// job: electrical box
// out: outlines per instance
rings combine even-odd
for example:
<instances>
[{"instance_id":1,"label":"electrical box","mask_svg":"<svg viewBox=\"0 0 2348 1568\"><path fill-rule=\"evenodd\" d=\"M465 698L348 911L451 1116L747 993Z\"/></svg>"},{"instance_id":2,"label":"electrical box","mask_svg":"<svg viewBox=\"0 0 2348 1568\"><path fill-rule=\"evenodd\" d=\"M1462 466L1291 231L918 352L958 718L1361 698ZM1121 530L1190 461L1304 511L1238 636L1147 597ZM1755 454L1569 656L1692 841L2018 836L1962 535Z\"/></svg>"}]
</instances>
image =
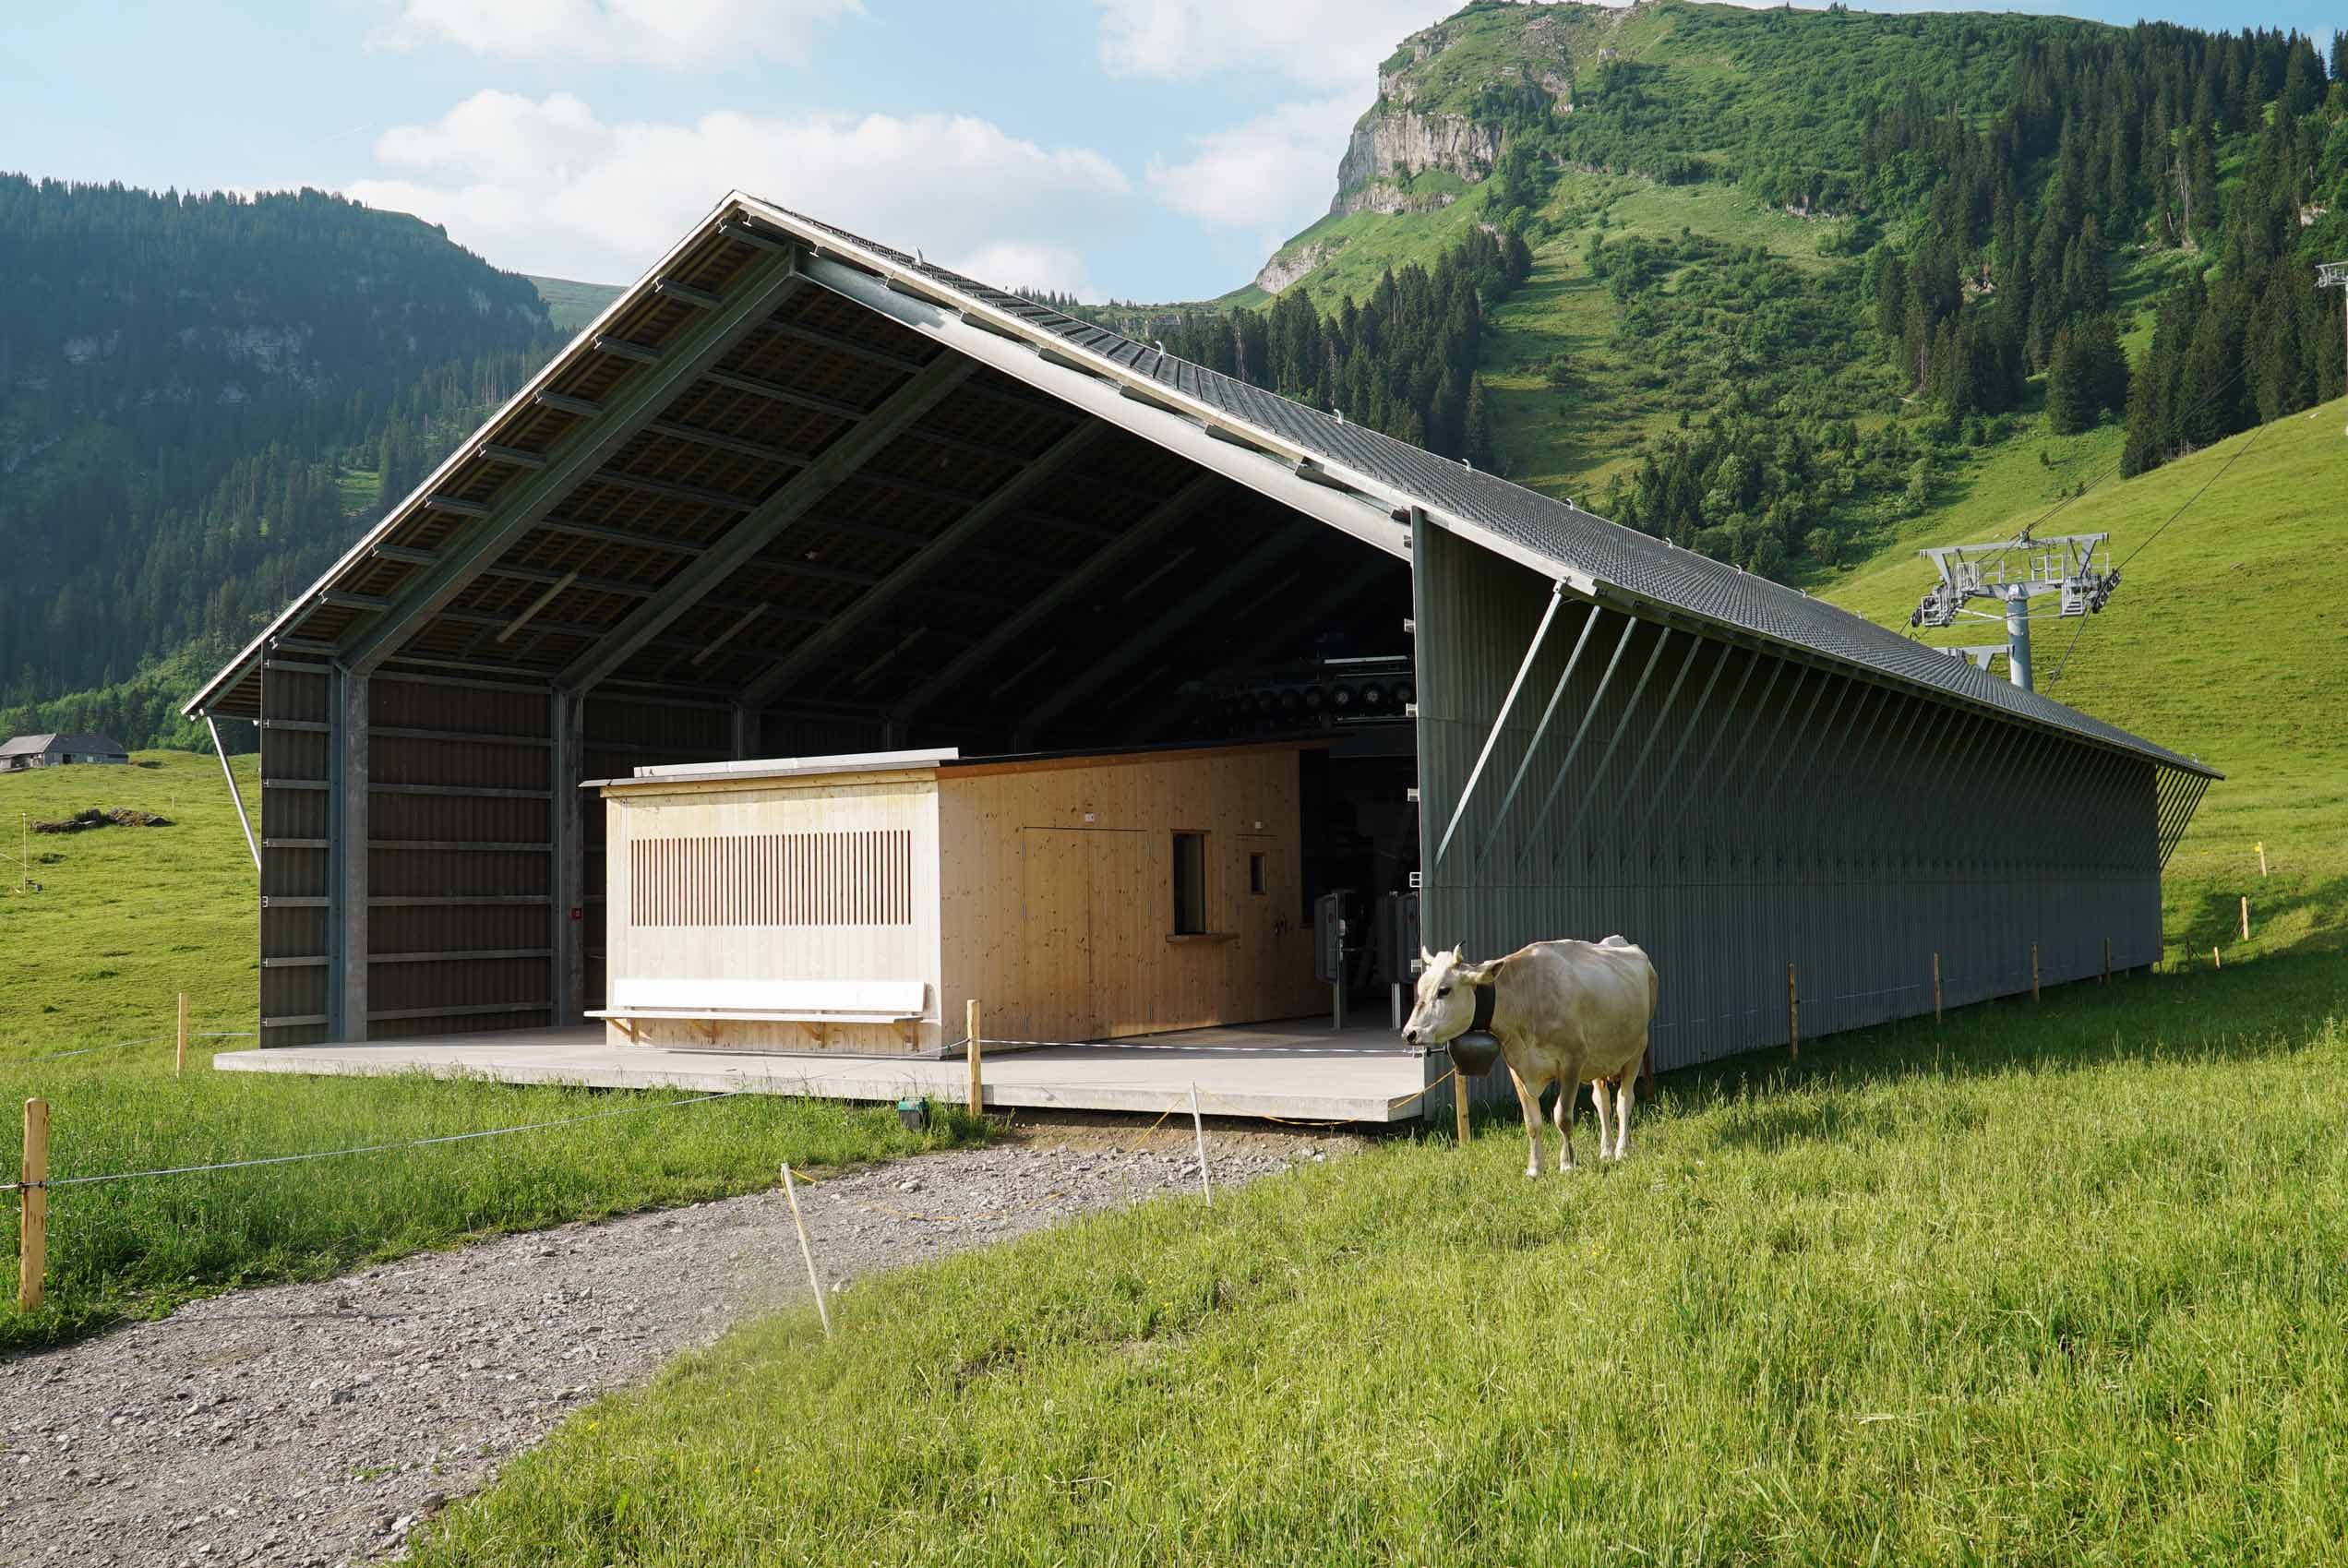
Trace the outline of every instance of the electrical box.
<instances>
[{"instance_id":1,"label":"electrical box","mask_svg":"<svg viewBox=\"0 0 2348 1568\"><path fill-rule=\"evenodd\" d=\"M1347 913L1349 901L1348 890L1336 890L1323 894L1313 903L1315 972L1316 979L1329 983L1341 982L1345 977L1345 955L1354 945L1348 940Z\"/></svg>"},{"instance_id":2,"label":"electrical box","mask_svg":"<svg viewBox=\"0 0 2348 1568\"><path fill-rule=\"evenodd\" d=\"M1378 900L1375 923L1379 983L1408 987L1416 984L1414 971L1422 944L1420 919L1420 895L1415 892L1386 894Z\"/></svg>"}]
</instances>

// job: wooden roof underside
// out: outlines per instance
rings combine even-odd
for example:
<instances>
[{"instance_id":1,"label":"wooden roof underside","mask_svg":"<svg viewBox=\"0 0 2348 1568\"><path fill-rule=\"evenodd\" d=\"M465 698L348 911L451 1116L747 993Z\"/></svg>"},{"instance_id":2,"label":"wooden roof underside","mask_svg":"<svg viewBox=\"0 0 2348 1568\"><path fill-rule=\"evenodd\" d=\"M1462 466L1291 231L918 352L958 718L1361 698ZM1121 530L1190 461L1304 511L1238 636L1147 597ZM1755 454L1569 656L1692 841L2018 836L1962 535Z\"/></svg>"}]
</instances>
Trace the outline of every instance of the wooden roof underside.
<instances>
[{"instance_id":1,"label":"wooden roof underside","mask_svg":"<svg viewBox=\"0 0 2348 1568\"><path fill-rule=\"evenodd\" d=\"M368 673L432 672L733 702L822 720L965 712L973 702L1015 712L1031 684L1082 675L1146 616L1184 601L1200 613L1202 580L1229 578L1211 607L1235 615L1336 574L1360 586L1367 551L1253 491L893 321L797 273L789 239L730 222L710 228L624 298L189 706L219 716L258 716L260 662L270 652L331 661ZM1112 543L1120 558L1081 594L1064 588ZM1052 613L1005 637L1005 620L1029 605ZM1264 576L1230 570L1263 550Z\"/></svg>"}]
</instances>

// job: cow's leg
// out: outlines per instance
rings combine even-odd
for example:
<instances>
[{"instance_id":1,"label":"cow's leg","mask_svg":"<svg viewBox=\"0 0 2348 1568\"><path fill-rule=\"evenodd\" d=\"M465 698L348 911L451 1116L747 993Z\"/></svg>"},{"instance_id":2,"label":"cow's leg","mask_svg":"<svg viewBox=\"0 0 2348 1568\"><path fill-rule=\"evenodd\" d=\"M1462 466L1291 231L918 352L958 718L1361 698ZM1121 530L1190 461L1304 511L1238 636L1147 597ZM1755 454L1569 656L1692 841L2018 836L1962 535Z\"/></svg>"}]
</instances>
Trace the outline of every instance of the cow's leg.
<instances>
[{"instance_id":1,"label":"cow's leg","mask_svg":"<svg viewBox=\"0 0 2348 1568\"><path fill-rule=\"evenodd\" d=\"M1556 1124L1561 1136L1560 1173L1569 1172L1575 1168L1571 1136L1571 1131L1583 1076L1580 1059L1572 1059L1567 1061L1560 1079L1560 1093L1555 1114Z\"/></svg>"},{"instance_id":2,"label":"cow's leg","mask_svg":"<svg viewBox=\"0 0 2348 1568\"><path fill-rule=\"evenodd\" d=\"M1628 1151L1628 1136L1635 1096L1635 1088L1640 1062L1635 1061L1623 1072L1617 1091L1616 1138L1613 1157L1618 1160L1625 1158Z\"/></svg>"},{"instance_id":3,"label":"cow's leg","mask_svg":"<svg viewBox=\"0 0 2348 1568\"><path fill-rule=\"evenodd\" d=\"M1540 1143L1538 1131L1539 1124L1539 1088L1529 1085L1512 1065L1509 1069L1510 1077L1519 1101L1528 1139L1528 1164L1525 1174L1529 1178L1538 1178L1541 1173Z\"/></svg>"},{"instance_id":4,"label":"cow's leg","mask_svg":"<svg viewBox=\"0 0 2348 1568\"><path fill-rule=\"evenodd\" d=\"M1599 1157L1603 1160L1612 1157L1612 1135L1610 1121L1610 1085L1603 1078L1591 1081L1590 1091L1598 1130L1598 1144Z\"/></svg>"}]
</instances>

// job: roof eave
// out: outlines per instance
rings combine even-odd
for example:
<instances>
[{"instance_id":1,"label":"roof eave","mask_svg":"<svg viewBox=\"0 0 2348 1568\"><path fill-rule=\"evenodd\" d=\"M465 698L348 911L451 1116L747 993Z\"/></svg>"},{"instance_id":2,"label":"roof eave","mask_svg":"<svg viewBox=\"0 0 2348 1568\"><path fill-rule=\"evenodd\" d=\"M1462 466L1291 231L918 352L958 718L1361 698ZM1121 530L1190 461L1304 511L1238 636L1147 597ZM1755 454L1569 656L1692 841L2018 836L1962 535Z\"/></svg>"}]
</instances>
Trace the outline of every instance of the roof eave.
<instances>
[{"instance_id":1,"label":"roof eave","mask_svg":"<svg viewBox=\"0 0 2348 1568\"><path fill-rule=\"evenodd\" d=\"M265 656L272 641L287 633L342 575L368 559L376 546L405 522L469 460L480 436L524 408L592 350L593 340L611 323L653 293L656 283L676 260L716 233L718 226L745 206L743 196L731 192L567 343L419 483L211 678L179 711L190 720L206 715L221 695L239 683Z\"/></svg>"}]
</instances>

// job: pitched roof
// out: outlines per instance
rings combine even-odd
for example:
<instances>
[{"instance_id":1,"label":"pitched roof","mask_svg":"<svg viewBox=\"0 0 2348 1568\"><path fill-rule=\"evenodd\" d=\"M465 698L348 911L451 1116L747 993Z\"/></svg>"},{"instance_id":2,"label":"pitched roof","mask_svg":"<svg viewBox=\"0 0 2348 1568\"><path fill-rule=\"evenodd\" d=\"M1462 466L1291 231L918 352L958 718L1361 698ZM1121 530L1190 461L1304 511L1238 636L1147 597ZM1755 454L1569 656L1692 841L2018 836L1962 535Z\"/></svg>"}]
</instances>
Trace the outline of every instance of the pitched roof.
<instances>
[{"instance_id":1,"label":"pitched roof","mask_svg":"<svg viewBox=\"0 0 2348 1568\"><path fill-rule=\"evenodd\" d=\"M1587 594L1652 606L1735 635L2208 777L2208 767L1798 592L1613 523L1587 511L1198 365L1119 334L797 213L737 193L727 198L187 704L190 713L252 700L247 683L265 648L296 635L313 652L389 624L404 635L448 601L415 586L462 516L489 516L509 479L484 468L568 434L545 423L597 404L649 338L713 303L759 245L797 245L816 294L861 319L893 318L897 341L928 338L1102 420L1166 446L1204 436L1277 460L1238 477L1314 514L1392 549L1376 533L1415 508L1432 521ZM534 623L574 647L592 645L603 622L587 613ZM473 624L502 625L528 598L517 588L499 604L463 610ZM837 325L802 318L782 333L840 347ZM562 592L553 558L516 569ZM1349 491L1340 517L1309 497ZM830 611L811 600L803 625L821 625ZM922 362L858 351L910 369ZM1199 443L1184 454L1213 466ZM665 481L629 474L638 487ZM1375 522L1357 530L1353 511ZM745 636L729 654L750 652Z\"/></svg>"},{"instance_id":2,"label":"pitched roof","mask_svg":"<svg viewBox=\"0 0 2348 1568\"><path fill-rule=\"evenodd\" d=\"M128 755L128 748L119 742L102 735L54 734L18 736L0 744L0 756L36 754L55 750L78 753L87 752L107 755Z\"/></svg>"},{"instance_id":3,"label":"pitched roof","mask_svg":"<svg viewBox=\"0 0 2348 1568\"><path fill-rule=\"evenodd\" d=\"M1594 581L1713 622L1828 655L1836 660L2137 752L2164 764L2215 777L2213 769L2053 700L1995 678L1970 664L1803 592L1613 522L1582 509L1141 343L1114 331L785 209L773 209L778 220L855 246L961 299L1011 316L1034 330L1212 407L1219 413L1312 453L1336 469L1349 469L1492 542L1515 545L1584 584Z\"/></svg>"}]
</instances>

